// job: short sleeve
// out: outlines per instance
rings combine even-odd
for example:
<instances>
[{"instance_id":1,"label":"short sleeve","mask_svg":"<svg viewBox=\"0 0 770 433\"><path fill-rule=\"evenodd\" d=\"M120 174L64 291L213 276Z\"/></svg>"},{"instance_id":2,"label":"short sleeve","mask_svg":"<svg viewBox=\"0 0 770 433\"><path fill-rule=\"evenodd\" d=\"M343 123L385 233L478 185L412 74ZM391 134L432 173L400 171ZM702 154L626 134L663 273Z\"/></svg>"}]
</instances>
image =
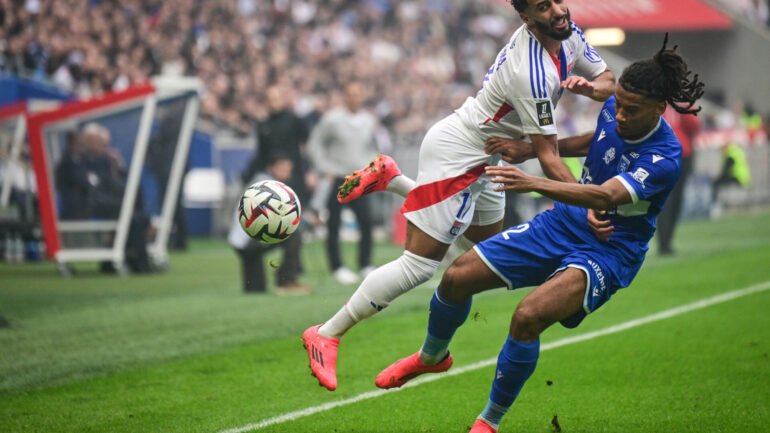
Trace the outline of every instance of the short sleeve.
<instances>
[{"instance_id":1,"label":"short sleeve","mask_svg":"<svg viewBox=\"0 0 770 433\"><path fill-rule=\"evenodd\" d=\"M552 135L557 134L557 129L554 121L553 108L550 99L519 98L512 101L514 108L519 115L522 125L522 133L529 135Z\"/></svg>"},{"instance_id":2,"label":"short sleeve","mask_svg":"<svg viewBox=\"0 0 770 433\"><path fill-rule=\"evenodd\" d=\"M627 172L621 173L615 176L626 188L631 196L634 204L642 200L648 200L653 196L661 192L673 189L680 175L680 168L678 163L670 158L656 154L648 153L640 155L636 162L632 164Z\"/></svg>"},{"instance_id":3,"label":"short sleeve","mask_svg":"<svg viewBox=\"0 0 770 433\"><path fill-rule=\"evenodd\" d=\"M577 35L577 55L575 59L574 73L590 80L592 80L607 69L607 64L590 44L586 41L581 29L573 23L573 30Z\"/></svg>"}]
</instances>

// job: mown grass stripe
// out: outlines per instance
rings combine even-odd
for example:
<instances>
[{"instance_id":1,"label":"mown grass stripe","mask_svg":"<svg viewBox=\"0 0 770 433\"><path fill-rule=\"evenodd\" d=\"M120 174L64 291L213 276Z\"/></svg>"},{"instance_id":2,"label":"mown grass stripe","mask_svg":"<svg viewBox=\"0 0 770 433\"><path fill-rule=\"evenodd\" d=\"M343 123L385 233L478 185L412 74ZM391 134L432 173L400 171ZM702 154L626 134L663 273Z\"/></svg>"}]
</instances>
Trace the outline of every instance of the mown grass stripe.
<instances>
[{"instance_id":1,"label":"mown grass stripe","mask_svg":"<svg viewBox=\"0 0 770 433\"><path fill-rule=\"evenodd\" d=\"M590 340L603 336L621 332L626 330L687 313L770 289L770 280L749 287L728 292L710 297L677 307L615 325L599 330L561 339L541 345L541 352L572 344ZM453 376L476 370L496 364L497 357L495 357L450 370L449 372L433 375L423 376L408 383L402 387L390 390L376 390L363 393L350 398L310 407L263 420L259 422L236 428L221 431L220 433L242 433L258 430L273 425L293 420L376 397L389 393L397 392L404 389L417 386L447 377Z\"/></svg>"}]
</instances>

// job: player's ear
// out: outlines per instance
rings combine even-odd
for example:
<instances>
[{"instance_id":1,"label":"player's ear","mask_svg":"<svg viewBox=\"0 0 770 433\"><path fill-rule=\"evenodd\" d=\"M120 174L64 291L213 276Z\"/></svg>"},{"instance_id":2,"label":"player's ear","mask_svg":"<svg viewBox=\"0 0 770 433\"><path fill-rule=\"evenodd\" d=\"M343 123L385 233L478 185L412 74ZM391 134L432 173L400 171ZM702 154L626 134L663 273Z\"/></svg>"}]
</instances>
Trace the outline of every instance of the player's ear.
<instances>
[{"instance_id":1,"label":"player's ear","mask_svg":"<svg viewBox=\"0 0 770 433\"><path fill-rule=\"evenodd\" d=\"M665 101L661 101L657 103L656 108L656 113L658 116L663 115L667 107L667 102Z\"/></svg>"},{"instance_id":2,"label":"player's ear","mask_svg":"<svg viewBox=\"0 0 770 433\"><path fill-rule=\"evenodd\" d=\"M524 12L520 12L519 15L523 23L529 25L531 20L530 19L528 15Z\"/></svg>"}]
</instances>

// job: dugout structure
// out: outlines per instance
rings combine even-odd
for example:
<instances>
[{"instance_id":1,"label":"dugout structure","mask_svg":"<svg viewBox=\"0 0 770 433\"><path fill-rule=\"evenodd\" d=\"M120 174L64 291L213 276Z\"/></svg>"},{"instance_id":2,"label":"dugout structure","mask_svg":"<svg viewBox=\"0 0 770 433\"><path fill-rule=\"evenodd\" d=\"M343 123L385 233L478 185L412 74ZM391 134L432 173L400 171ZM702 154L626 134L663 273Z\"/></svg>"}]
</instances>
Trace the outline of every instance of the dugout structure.
<instances>
[{"instance_id":1,"label":"dugout structure","mask_svg":"<svg viewBox=\"0 0 770 433\"><path fill-rule=\"evenodd\" d=\"M148 232L148 254L157 265L164 266L168 263L167 245L175 213L179 208L180 185L186 168L192 134L198 114L201 83L197 78L157 77L148 82L90 99L65 103L53 109L28 113L26 120L28 142L37 185L40 222L44 236L47 256L56 260L62 273L69 274L69 263L84 261L112 262L118 273L126 273L125 254L132 218L140 211L152 220ZM69 145L95 124L100 131L109 131L108 150L115 161L120 161L120 189L111 197L115 202L111 212L105 212L88 197L79 205L76 219L70 213L62 219L63 211L74 204L64 192L71 179L60 168L69 153L75 153ZM91 174L87 179L92 183L100 182Z\"/></svg>"},{"instance_id":2,"label":"dugout structure","mask_svg":"<svg viewBox=\"0 0 770 433\"><path fill-rule=\"evenodd\" d=\"M13 186L16 181L17 173L22 164L21 153L25 145L24 139L26 135L26 122L27 108L25 102L20 102L0 107L0 155L4 155L0 183L0 208L8 207L11 191Z\"/></svg>"}]
</instances>

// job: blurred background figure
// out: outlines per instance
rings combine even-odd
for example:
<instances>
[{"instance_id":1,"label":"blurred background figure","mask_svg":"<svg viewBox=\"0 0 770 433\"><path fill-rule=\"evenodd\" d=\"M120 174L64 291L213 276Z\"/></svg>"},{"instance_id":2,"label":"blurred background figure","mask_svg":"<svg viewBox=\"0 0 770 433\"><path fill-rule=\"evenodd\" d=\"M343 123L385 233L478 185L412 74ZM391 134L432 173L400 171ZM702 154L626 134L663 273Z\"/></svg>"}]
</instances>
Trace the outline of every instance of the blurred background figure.
<instances>
[{"instance_id":1,"label":"blurred background figure","mask_svg":"<svg viewBox=\"0 0 770 433\"><path fill-rule=\"evenodd\" d=\"M298 228L289 238L279 244L263 244L249 237L240 227L237 210L228 237L229 243L235 250L240 260L243 289L245 293L266 293L267 289L264 258L266 252L276 247L283 248L283 260L277 267L275 293L281 295L301 295L311 293L312 287L297 280L302 271L301 257L302 237L302 227ZM258 172L248 185L264 180L272 179L287 183L291 180L294 166L292 158L276 152L272 155L272 159L266 166L264 171Z\"/></svg>"},{"instance_id":2,"label":"blurred background figure","mask_svg":"<svg viewBox=\"0 0 770 433\"><path fill-rule=\"evenodd\" d=\"M256 130L256 154L243 175L243 179L250 179L259 172L265 172L269 162L274 161L279 154L293 161L290 175L284 182L293 189L302 203L306 201L308 190L306 183L306 176L308 172L308 164L304 156L304 148L309 134L306 122L298 117L290 108L286 96L286 91L275 85L267 88L265 101L269 114L263 121L257 123Z\"/></svg>"},{"instance_id":3,"label":"blurred background figure","mask_svg":"<svg viewBox=\"0 0 770 433\"><path fill-rule=\"evenodd\" d=\"M82 165L76 163L74 177L86 177L89 186L85 200L88 219L118 220L120 214L124 194L127 173L120 153L110 144L111 138L109 131L104 127L95 123L88 123L75 142L82 140L84 155ZM141 194L137 194L125 248L125 262L131 272L138 273L154 272L147 250L147 239L150 228L150 216L145 212ZM102 272L110 273L115 271L112 262L101 262ZM76 148L82 144L78 143Z\"/></svg>"},{"instance_id":4,"label":"blurred background figure","mask_svg":"<svg viewBox=\"0 0 770 433\"><path fill-rule=\"evenodd\" d=\"M60 201L60 219L65 220L78 220L89 219L89 206L88 201L91 185L88 178L88 171L85 166L85 151L82 136L76 131L70 131L67 135L65 153L56 168L56 183Z\"/></svg>"},{"instance_id":5,"label":"blurred background figure","mask_svg":"<svg viewBox=\"0 0 770 433\"><path fill-rule=\"evenodd\" d=\"M710 212L710 218L715 219L721 216L725 202L737 201L740 202L742 197L742 193L751 186L751 172L746 153L743 148L735 143L729 143L722 148L721 170L718 176L714 180L712 184L712 200Z\"/></svg>"},{"instance_id":6,"label":"blurred background figure","mask_svg":"<svg viewBox=\"0 0 770 433\"><path fill-rule=\"evenodd\" d=\"M356 216L360 237L358 248L358 263L360 276L364 276L374 268L371 263L372 241L372 222L370 196L365 196L344 205L338 203L336 187L344 182L344 176L368 164L370 160L377 156L375 137L377 122L374 116L363 108L364 96L361 84L355 80L344 86L343 105L325 113L312 132L308 146L310 157L315 168L325 180L327 187L319 187L319 194L326 195L324 202L328 212L326 246L330 267L336 280L342 284L352 284L359 281L361 277L343 264L340 251L339 235L341 223L341 214L343 206L349 206Z\"/></svg>"},{"instance_id":7,"label":"blurred background figure","mask_svg":"<svg viewBox=\"0 0 770 433\"><path fill-rule=\"evenodd\" d=\"M681 174L677 184L670 194L666 206L658 216L656 222L657 228L656 235L659 255L671 255L675 252L672 247L673 235L680 216L684 199L684 191L688 180L693 171L694 150L693 141L700 130L700 123L697 117L691 114L681 114L668 104L663 116L670 125L682 145L681 168Z\"/></svg>"}]
</instances>

